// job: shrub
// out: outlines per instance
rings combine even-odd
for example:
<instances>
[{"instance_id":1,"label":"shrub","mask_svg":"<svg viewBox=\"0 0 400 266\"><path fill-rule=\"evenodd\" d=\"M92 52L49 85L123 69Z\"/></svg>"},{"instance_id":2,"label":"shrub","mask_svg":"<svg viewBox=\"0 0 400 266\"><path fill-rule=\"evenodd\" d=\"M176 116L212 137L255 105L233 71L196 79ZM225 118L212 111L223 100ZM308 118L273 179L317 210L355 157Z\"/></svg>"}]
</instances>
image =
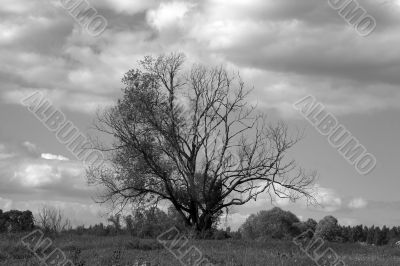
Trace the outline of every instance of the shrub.
<instances>
[{"instance_id":1,"label":"shrub","mask_svg":"<svg viewBox=\"0 0 400 266\"><path fill-rule=\"evenodd\" d=\"M298 218L292 213L288 211L284 211L277 207L276 207L271 210L267 211L262 211L255 215L251 215L241 227L240 231L245 238L251 239L255 239L261 237L269 237L278 239L289 238L295 236L298 231L296 228L295 224L300 222Z\"/></svg>"}]
</instances>

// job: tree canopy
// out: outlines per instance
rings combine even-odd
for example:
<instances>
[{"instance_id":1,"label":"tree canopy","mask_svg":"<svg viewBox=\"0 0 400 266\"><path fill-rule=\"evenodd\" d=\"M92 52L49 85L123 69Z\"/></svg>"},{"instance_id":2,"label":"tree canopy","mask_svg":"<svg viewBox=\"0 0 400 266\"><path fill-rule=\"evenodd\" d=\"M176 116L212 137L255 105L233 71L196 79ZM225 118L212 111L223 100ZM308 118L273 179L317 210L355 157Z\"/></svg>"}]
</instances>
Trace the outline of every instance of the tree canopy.
<instances>
[{"instance_id":1,"label":"tree canopy","mask_svg":"<svg viewBox=\"0 0 400 266\"><path fill-rule=\"evenodd\" d=\"M311 186L314 179L314 173L307 173L293 161L286 158L287 152L299 141L299 135L289 136L288 127L282 121L275 124L267 123L265 115L259 113L246 100L250 92L238 74L231 74L222 67L209 67L195 65L185 72L184 67L185 56L181 54L170 54L157 57L148 56L139 62L139 67L127 72L122 80L124 87L122 96L114 106L99 114L96 124L97 131L112 136L113 143L108 145L103 142L97 148L107 154L108 161L99 167L89 169L88 177L91 182L102 185L105 189L100 201L114 203L122 207L129 203L149 206L160 201L169 201L184 220L187 225L201 231L211 228L223 211L227 210L232 206L245 204L251 200L255 200L259 194L264 193L294 200L303 197L312 198Z\"/></svg>"},{"instance_id":2,"label":"tree canopy","mask_svg":"<svg viewBox=\"0 0 400 266\"><path fill-rule=\"evenodd\" d=\"M255 215L256 214L251 215L241 227L240 230L242 234L245 238L254 239L262 237L268 237L281 239L284 238L291 238L299 233L295 225L300 222L296 215L288 211L285 211L277 207L267 211L261 211Z\"/></svg>"}]
</instances>

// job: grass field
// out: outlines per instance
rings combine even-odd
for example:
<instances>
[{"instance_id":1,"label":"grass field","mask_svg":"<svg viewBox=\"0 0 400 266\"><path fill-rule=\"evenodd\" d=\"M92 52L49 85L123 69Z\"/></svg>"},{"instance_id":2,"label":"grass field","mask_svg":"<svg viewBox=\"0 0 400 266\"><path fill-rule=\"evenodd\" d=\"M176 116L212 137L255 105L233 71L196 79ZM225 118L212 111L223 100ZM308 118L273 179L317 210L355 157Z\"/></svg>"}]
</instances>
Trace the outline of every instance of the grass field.
<instances>
[{"instance_id":1,"label":"grass field","mask_svg":"<svg viewBox=\"0 0 400 266\"><path fill-rule=\"evenodd\" d=\"M182 265L174 256L155 240L134 239L128 236L105 237L68 235L55 238L53 245L64 251L68 258L72 260L76 266L114 265L118 266L139 265ZM278 241L274 240L263 242L249 242L241 240L191 240L189 245L194 245L200 249L208 260L215 265L230 265L234 266L245 265L291 265L310 266L316 264L294 244L289 241ZM387 246L383 247L365 246L358 244L343 244L331 243L327 245L334 249L347 265L372 265L377 266L400 265L400 249ZM21 244L20 240L23 235L0 235L0 265L40 265L38 259Z\"/></svg>"}]
</instances>

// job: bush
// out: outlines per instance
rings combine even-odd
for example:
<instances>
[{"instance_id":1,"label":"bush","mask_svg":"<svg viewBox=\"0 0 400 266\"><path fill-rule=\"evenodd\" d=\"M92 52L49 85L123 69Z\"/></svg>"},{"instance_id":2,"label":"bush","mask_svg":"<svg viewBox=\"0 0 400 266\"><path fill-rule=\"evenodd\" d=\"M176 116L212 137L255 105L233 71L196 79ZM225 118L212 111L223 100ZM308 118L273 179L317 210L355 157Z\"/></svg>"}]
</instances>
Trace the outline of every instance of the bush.
<instances>
[{"instance_id":1,"label":"bush","mask_svg":"<svg viewBox=\"0 0 400 266\"><path fill-rule=\"evenodd\" d=\"M244 238L255 239L261 237L269 237L277 239L291 238L297 234L298 230L295 225L300 222L298 218L292 213L288 211L284 211L277 207L276 207L271 210L267 211L262 211L255 215L251 215L241 227L240 230Z\"/></svg>"},{"instance_id":2,"label":"bush","mask_svg":"<svg viewBox=\"0 0 400 266\"><path fill-rule=\"evenodd\" d=\"M34 227L34 222L33 215L31 211L25 211L11 210L7 212L2 212L4 211L0 210L0 233L6 231L15 232L28 231L33 229Z\"/></svg>"},{"instance_id":3,"label":"bush","mask_svg":"<svg viewBox=\"0 0 400 266\"><path fill-rule=\"evenodd\" d=\"M338 222L336 218L332 216L326 216L319 222L316 228L315 233L316 236L328 241L335 241L333 240L339 241L338 237L340 236L340 231L338 226Z\"/></svg>"}]
</instances>

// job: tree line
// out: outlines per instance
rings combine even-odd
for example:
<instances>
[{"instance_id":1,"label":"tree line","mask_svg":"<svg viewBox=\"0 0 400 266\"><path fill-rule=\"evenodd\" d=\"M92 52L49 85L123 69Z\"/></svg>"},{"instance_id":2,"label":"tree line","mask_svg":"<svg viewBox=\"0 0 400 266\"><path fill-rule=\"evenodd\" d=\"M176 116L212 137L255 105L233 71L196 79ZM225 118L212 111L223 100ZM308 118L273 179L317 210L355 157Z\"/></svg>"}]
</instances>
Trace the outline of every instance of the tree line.
<instances>
[{"instance_id":1,"label":"tree line","mask_svg":"<svg viewBox=\"0 0 400 266\"><path fill-rule=\"evenodd\" d=\"M239 231L243 238L257 240L261 240L270 238L281 239L291 239L309 230L313 232L316 237L320 237L326 241L346 243L355 243L357 242L376 245L380 245L393 244L400 240L400 226L389 228L386 226L381 227L372 225L374 226L369 227L361 225L351 226L343 226L338 224L338 220L332 216L326 216L318 222L313 219L309 219L305 221L300 221L297 216L290 212L276 207L271 210L265 211L261 211L248 217L244 224L240 227Z\"/></svg>"},{"instance_id":2,"label":"tree line","mask_svg":"<svg viewBox=\"0 0 400 266\"><path fill-rule=\"evenodd\" d=\"M295 237L309 230L313 232L315 236L320 237L326 241L345 243L363 243L373 245L382 245L393 244L400 240L400 226L390 228L386 226L381 227L375 226L368 227L363 225L349 226L339 225L337 219L332 216L326 216L318 222L311 218L305 221L300 221L298 217L289 211L285 211L277 207L250 215L237 231L232 231L229 227L225 229L219 228L218 223L224 218L220 217L213 227L199 236L194 228L188 226L172 205L165 211L155 207L137 210L128 215L117 214L109 216L107 224L101 223L87 227L81 226L72 228L69 219L65 217L61 211L51 207L42 207L35 218L30 211L23 211L13 210L6 212L0 211L0 232L17 232L33 230L35 227L40 228L47 233L72 233L80 235L85 234L101 236L109 236L126 234L140 238L154 238L174 226L184 233L196 237L221 240L229 238L260 241L266 241L273 239L291 240Z\"/></svg>"}]
</instances>

